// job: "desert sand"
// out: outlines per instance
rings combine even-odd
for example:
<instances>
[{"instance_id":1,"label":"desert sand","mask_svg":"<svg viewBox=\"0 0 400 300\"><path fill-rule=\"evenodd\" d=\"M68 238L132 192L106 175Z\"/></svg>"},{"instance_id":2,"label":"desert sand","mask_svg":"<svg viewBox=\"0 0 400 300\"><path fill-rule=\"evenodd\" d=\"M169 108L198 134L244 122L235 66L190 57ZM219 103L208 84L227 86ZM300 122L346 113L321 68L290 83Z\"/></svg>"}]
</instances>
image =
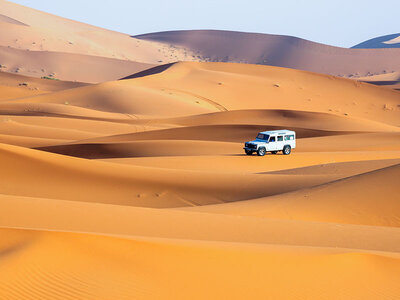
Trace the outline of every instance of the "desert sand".
<instances>
[{"instance_id":1,"label":"desert sand","mask_svg":"<svg viewBox=\"0 0 400 300\"><path fill-rule=\"evenodd\" d=\"M0 208L1 246L0 297L6 299L153 299L160 298L183 299L225 298L280 299L358 299L395 298L400 295L398 280L400 273L400 216L398 176L400 172L400 93L393 90L332 76L275 67L239 64L186 62L169 65L132 78L91 85L7 75L0 78L8 96L0 101L1 118L0 129ZM290 155L245 156L241 144L253 138L258 131L275 128L295 129L298 134L298 148Z\"/></svg>"},{"instance_id":2,"label":"desert sand","mask_svg":"<svg viewBox=\"0 0 400 300\"><path fill-rule=\"evenodd\" d=\"M352 50L361 55L353 64L361 68L364 53L379 59L373 61L379 72L352 79L302 70L248 63L190 61L171 63L176 60L208 60L186 45L167 46L161 41L147 41L33 10L4 0L0 0L0 27L8 30L0 39L0 247L0 299L333 299L400 299L400 92L384 84L374 85L359 81L399 81L399 70L381 73L385 67L374 49ZM283 128L297 131L297 146L290 155L268 154L263 157L245 155L242 143L254 139L258 132ZM299 52L295 60L306 65L314 64ZM388 62L397 62L387 54L398 53L396 49L383 49ZM298 47L310 44L291 40ZM238 36L227 34L227 39L235 40ZM320 49L333 49L322 44Z\"/></svg>"}]
</instances>

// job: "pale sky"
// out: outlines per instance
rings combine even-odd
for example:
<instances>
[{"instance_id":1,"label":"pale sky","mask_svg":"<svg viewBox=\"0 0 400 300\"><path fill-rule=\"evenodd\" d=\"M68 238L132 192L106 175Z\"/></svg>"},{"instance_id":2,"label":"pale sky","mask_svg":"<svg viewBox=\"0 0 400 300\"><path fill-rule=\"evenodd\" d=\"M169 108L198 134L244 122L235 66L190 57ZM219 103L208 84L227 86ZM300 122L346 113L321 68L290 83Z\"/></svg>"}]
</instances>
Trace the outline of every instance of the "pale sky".
<instances>
[{"instance_id":1,"label":"pale sky","mask_svg":"<svg viewBox=\"0 0 400 300\"><path fill-rule=\"evenodd\" d=\"M196 1L184 0L68 0L64 1L54 0L13 0L13 2L72 19L109 29L133 35L160 31L198 29L217 29L276 34L295 36L317 42L344 47L349 47L371 38L400 32L399 14L400 10L400 0L331 0L327 1L323 0L278 0L274 1L264 0L200 0Z\"/></svg>"}]
</instances>

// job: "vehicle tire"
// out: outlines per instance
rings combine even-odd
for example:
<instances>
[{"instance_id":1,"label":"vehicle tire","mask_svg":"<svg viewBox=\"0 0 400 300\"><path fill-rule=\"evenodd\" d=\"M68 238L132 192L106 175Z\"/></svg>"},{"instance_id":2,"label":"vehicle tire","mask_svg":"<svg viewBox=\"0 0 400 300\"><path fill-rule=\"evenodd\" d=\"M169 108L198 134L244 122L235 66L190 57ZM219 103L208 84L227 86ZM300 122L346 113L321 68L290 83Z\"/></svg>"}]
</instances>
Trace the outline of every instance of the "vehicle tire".
<instances>
[{"instance_id":1,"label":"vehicle tire","mask_svg":"<svg viewBox=\"0 0 400 300\"><path fill-rule=\"evenodd\" d=\"M260 147L257 151L257 155L260 156L264 156L266 154L266 150L265 147Z\"/></svg>"},{"instance_id":2,"label":"vehicle tire","mask_svg":"<svg viewBox=\"0 0 400 300\"><path fill-rule=\"evenodd\" d=\"M277 151L271 151L272 154L277 154L279 152Z\"/></svg>"},{"instance_id":3,"label":"vehicle tire","mask_svg":"<svg viewBox=\"0 0 400 300\"><path fill-rule=\"evenodd\" d=\"M247 150L245 150L246 155L252 155L253 153L253 151Z\"/></svg>"},{"instance_id":4,"label":"vehicle tire","mask_svg":"<svg viewBox=\"0 0 400 300\"><path fill-rule=\"evenodd\" d=\"M291 152L291 147L290 145L286 145L285 147L284 145L283 151L282 151L284 155L289 155Z\"/></svg>"}]
</instances>

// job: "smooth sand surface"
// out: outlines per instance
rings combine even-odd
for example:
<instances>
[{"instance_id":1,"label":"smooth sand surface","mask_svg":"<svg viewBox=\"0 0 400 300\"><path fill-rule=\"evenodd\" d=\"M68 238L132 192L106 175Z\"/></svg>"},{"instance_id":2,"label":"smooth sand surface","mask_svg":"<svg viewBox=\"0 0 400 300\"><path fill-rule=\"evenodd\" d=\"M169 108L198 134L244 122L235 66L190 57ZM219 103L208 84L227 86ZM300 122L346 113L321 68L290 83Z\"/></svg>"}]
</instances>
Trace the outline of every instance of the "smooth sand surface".
<instances>
[{"instance_id":1,"label":"smooth sand surface","mask_svg":"<svg viewBox=\"0 0 400 300\"><path fill-rule=\"evenodd\" d=\"M165 66L160 73L154 69L128 79L92 84L47 80L0 73L0 199L0 299L352 299L396 299L400 297L400 184L400 93L386 88L327 75L276 67L227 63L186 62ZM258 131L283 128L297 131L297 147L290 156L269 153L263 157L245 155L242 148L245 141L254 139ZM27 27L6 18L0 19L10 25ZM29 25L28 20L13 18Z\"/></svg>"}]
</instances>

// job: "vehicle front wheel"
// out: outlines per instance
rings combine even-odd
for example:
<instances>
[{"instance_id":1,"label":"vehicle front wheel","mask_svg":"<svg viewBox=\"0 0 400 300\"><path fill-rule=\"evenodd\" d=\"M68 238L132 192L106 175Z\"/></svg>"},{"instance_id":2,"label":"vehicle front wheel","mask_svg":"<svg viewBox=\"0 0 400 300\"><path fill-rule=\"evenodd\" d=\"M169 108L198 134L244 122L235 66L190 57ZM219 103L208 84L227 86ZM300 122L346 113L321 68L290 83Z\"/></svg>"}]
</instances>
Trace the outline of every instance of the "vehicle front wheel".
<instances>
[{"instance_id":1,"label":"vehicle front wheel","mask_svg":"<svg viewBox=\"0 0 400 300\"><path fill-rule=\"evenodd\" d=\"M284 145L283 151L282 151L284 155L289 155L291 152L291 146L287 145L285 147Z\"/></svg>"},{"instance_id":2,"label":"vehicle front wheel","mask_svg":"<svg viewBox=\"0 0 400 300\"><path fill-rule=\"evenodd\" d=\"M260 156L264 156L266 153L266 149L264 147L260 147L257 151L257 155Z\"/></svg>"},{"instance_id":3,"label":"vehicle front wheel","mask_svg":"<svg viewBox=\"0 0 400 300\"><path fill-rule=\"evenodd\" d=\"M248 155L252 155L253 153L253 151L247 150L245 150L245 153Z\"/></svg>"}]
</instances>

